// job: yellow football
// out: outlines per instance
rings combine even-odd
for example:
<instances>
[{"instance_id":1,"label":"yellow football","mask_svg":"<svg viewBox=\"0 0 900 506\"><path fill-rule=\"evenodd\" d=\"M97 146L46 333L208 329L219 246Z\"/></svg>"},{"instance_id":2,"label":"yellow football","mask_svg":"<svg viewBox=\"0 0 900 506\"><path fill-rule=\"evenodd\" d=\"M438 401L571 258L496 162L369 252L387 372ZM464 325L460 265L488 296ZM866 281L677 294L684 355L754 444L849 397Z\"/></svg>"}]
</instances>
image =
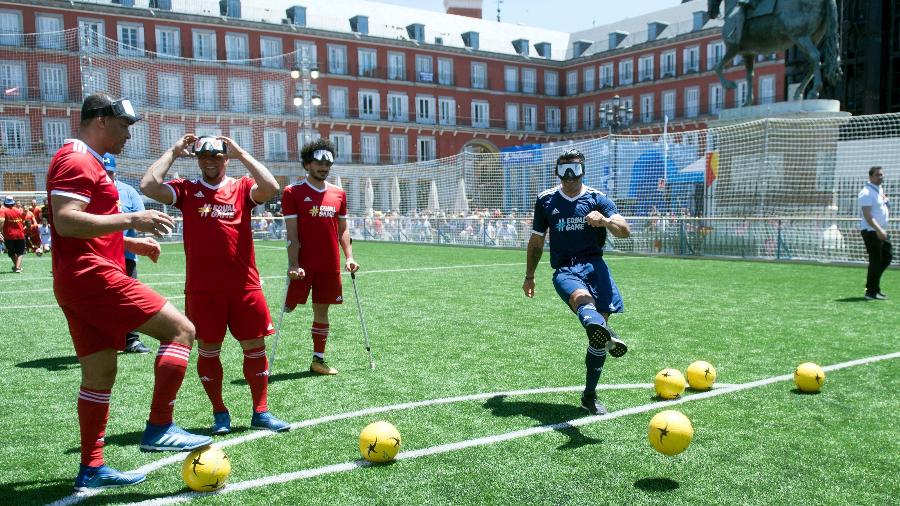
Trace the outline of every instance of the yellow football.
<instances>
[{"instance_id":1,"label":"yellow football","mask_svg":"<svg viewBox=\"0 0 900 506\"><path fill-rule=\"evenodd\" d=\"M371 462L387 462L393 460L399 451L402 443L400 434L396 427L389 423L384 421L378 421L367 425L362 431L359 438L359 449L362 457Z\"/></svg>"},{"instance_id":2,"label":"yellow football","mask_svg":"<svg viewBox=\"0 0 900 506\"><path fill-rule=\"evenodd\" d=\"M658 396L664 399L675 399L685 390L686 384L685 378L681 372L675 369L667 368L658 372L655 378L655 389Z\"/></svg>"},{"instance_id":3,"label":"yellow football","mask_svg":"<svg viewBox=\"0 0 900 506\"><path fill-rule=\"evenodd\" d=\"M681 412L673 410L667 410L656 414L650 421L648 429L648 438L651 444L658 452L671 456L679 454L687 448L691 442L694 432L690 420Z\"/></svg>"},{"instance_id":4,"label":"yellow football","mask_svg":"<svg viewBox=\"0 0 900 506\"><path fill-rule=\"evenodd\" d=\"M799 389L804 392L818 392L824 383L825 379L825 374L822 368L816 364L807 362L799 365L794 372L794 382Z\"/></svg>"},{"instance_id":5,"label":"yellow football","mask_svg":"<svg viewBox=\"0 0 900 506\"><path fill-rule=\"evenodd\" d=\"M185 483L190 489L199 492L211 492L222 488L230 475L231 467L229 458L222 450L214 446L206 446L190 453L184 461L182 468L182 476Z\"/></svg>"},{"instance_id":6,"label":"yellow football","mask_svg":"<svg viewBox=\"0 0 900 506\"><path fill-rule=\"evenodd\" d=\"M717 375L716 369L709 363L704 361L694 361L687 369L687 381L691 389L696 390L709 390L713 385L716 379Z\"/></svg>"}]
</instances>

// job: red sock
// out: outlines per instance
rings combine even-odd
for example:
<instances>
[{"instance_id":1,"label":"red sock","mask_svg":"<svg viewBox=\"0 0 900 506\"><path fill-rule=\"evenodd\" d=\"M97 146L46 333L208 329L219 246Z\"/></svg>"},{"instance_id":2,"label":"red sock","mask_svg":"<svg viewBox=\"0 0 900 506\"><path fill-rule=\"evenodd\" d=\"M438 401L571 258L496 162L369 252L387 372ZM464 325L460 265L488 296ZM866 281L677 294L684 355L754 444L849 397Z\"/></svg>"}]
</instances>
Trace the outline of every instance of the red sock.
<instances>
[{"instance_id":1,"label":"red sock","mask_svg":"<svg viewBox=\"0 0 900 506\"><path fill-rule=\"evenodd\" d=\"M93 467L103 465L104 461L103 456L104 438L109 412L109 406L111 390L97 390L81 387L78 398L77 407L80 429L81 453L81 464Z\"/></svg>"},{"instance_id":2,"label":"red sock","mask_svg":"<svg viewBox=\"0 0 900 506\"><path fill-rule=\"evenodd\" d=\"M222 393L223 370L220 358L220 349L216 350L205 350L199 347L198 354L197 371L206 393L212 404L214 413L219 413L228 411L224 403Z\"/></svg>"},{"instance_id":3,"label":"red sock","mask_svg":"<svg viewBox=\"0 0 900 506\"><path fill-rule=\"evenodd\" d=\"M314 354L324 356L329 329L329 324L313 321L311 331L313 342Z\"/></svg>"},{"instance_id":4,"label":"red sock","mask_svg":"<svg viewBox=\"0 0 900 506\"><path fill-rule=\"evenodd\" d=\"M155 382L149 419L150 423L157 425L168 425L172 423L175 400L185 375L191 348L182 344L174 342L161 343L156 359L155 368Z\"/></svg>"},{"instance_id":5,"label":"red sock","mask_svg":"<svg viewBox=\"0 0 900 506\"><path fill-rule=\"evenodd\" d=\"M245 378L250 388L252 399L254 412L257 413L268 411L267 402L268 372L268 363L264 346L250 350L244 350L243 372Z\"/></svg>"}]
</instances>

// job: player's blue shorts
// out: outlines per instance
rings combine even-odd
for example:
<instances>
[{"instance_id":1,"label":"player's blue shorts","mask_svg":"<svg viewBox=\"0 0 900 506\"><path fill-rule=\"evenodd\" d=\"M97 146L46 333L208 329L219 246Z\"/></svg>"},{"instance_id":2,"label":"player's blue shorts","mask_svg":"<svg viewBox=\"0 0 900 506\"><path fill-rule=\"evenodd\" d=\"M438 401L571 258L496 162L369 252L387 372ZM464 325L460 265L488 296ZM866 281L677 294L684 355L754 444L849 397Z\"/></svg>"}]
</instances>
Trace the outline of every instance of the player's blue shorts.
<instances>
[{"instance_id":1,"label":"player's blue shorts","mask_svg":"<svg viewBox=\"0 0 900 506\"><path fill-rule=\"evenodd\" d=\"M562 266L555 271L553 277L553 284L558 294L568 306L572 292L578 289L586 289L595 300L595 305L598 312L605 313L619 313L623 311L623 302L617 286L610 273L607 265L602 257L598 256L590 261Z\"/></svg>"}]
</instances>

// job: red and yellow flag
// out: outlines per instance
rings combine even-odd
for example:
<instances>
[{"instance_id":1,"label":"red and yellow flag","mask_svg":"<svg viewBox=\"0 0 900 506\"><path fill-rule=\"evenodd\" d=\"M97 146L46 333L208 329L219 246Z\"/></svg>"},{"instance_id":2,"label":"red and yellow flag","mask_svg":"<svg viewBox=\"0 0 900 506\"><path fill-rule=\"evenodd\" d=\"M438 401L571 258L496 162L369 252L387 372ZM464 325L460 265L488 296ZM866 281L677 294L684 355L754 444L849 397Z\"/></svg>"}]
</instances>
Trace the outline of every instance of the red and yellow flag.
<instances>
[{"instance_id":1,"label":"red and yellow flag","mask_svg":"<svg viewBox=\"0 0 900 506\"><path fill-rule=\"evenodd\" d=\"M719 167L719 157L718 152L708 152L706 155L706 174L705 181L706 187L710 187L717 178Z\"/></svg>"}]
</instances>

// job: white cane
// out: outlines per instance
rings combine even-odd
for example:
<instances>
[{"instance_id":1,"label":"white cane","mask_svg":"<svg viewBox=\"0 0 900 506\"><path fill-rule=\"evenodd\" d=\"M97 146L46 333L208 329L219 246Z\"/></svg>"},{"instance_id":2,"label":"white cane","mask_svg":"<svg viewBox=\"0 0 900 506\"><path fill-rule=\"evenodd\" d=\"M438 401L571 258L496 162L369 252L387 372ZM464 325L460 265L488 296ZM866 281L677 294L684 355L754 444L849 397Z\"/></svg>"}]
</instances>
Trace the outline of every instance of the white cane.
<instances>
[{"instance_id":1,"label":"white cane","mask_svg":"<svg viewBox=\"0 0 900 506\"><path fill-rule=\"evenodd\" d=\"M286 275L282 299L281 297L282 302L280 315L276 326L276 330L269 363L269 371L270 377L273 373L277 348L281 332L281 330L285 314L285 309L289 285L290 283L290 277Z\"/></svg>"}]
</instances>

